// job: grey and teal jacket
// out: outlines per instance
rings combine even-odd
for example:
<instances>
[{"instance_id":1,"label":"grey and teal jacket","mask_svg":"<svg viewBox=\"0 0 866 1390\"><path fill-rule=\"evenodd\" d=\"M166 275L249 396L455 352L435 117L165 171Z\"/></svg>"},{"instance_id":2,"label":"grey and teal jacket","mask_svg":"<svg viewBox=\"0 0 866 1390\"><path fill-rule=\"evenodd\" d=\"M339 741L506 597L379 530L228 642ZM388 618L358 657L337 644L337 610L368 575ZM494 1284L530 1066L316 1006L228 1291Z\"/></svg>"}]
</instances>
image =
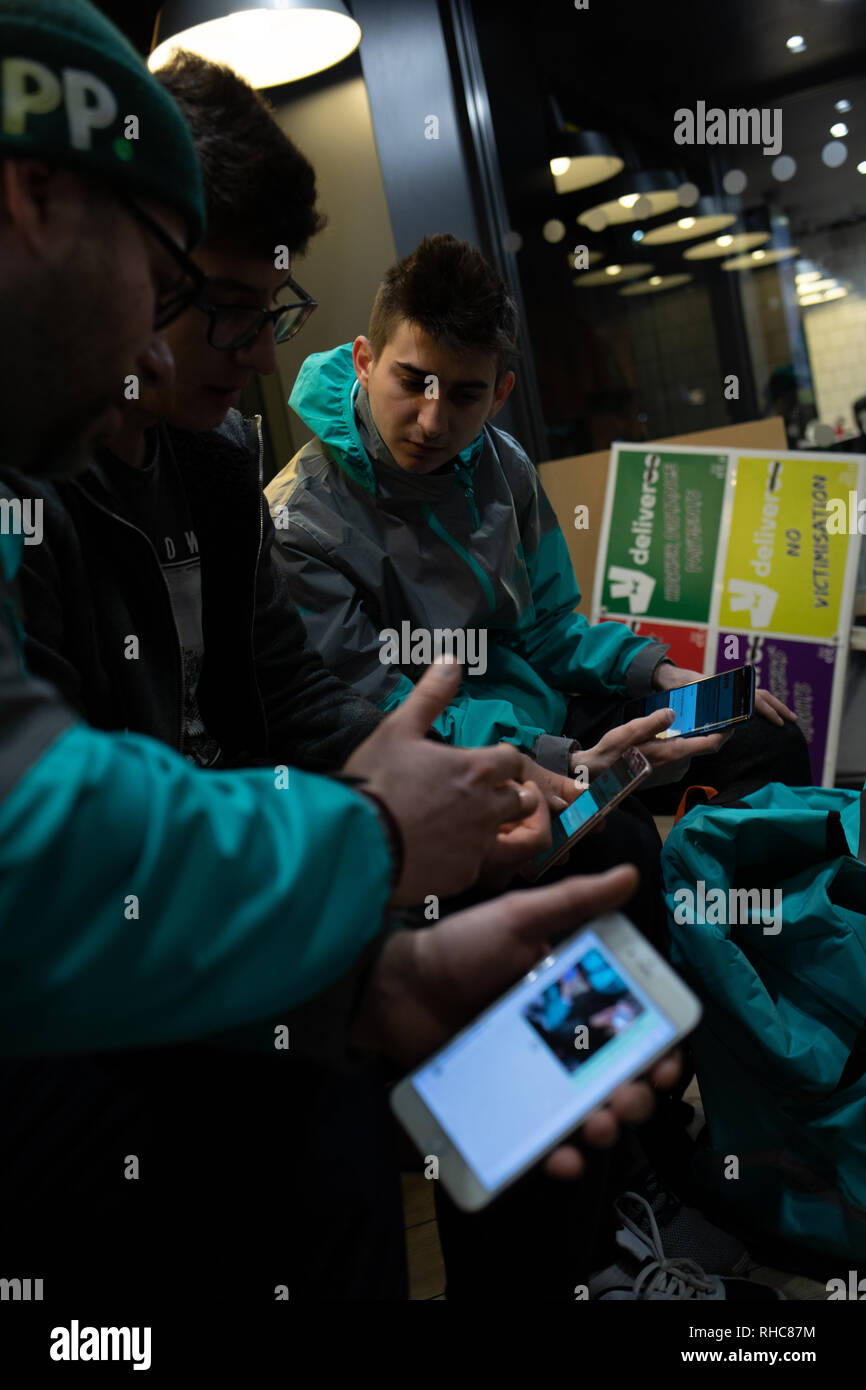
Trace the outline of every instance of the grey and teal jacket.
<instances>
[{"instance_id":1,"label":"grey and teal jacket","mask_svg":"<svg viewBox=\"0 0 866 1390\"><path fill-rule=\"evenodd\" d=\"M593 625L574 611L581 599L563 535L529 458L512 437L488 424L447 470L421 476L400 468L382 440L352 366L351 343L305 360L289 402L315 436L266 488L279 554L311 641L329 667L385 712L404 701L425 668L410 659L411 634L455 632L486 634L486 671L472 674L468 665L457 698L433 725L447 741L464 747L509 740L554 770L566 772L570 740L562 737L569 694L636 696L650 691L653 671L668 651L666 645L634 635L624 624L611 621Z\"/></svg>"},{"instance_id":2,"label":"grey and teal jacket","mask_svg":"<svg viewBox=\"0 0 866 1390\"><path fill-rule=\"evenodd\" d=\"M89 728L49 684L30 675L24 660L24 637L14 585L24 538L9 531L11 494L3 487L0 535L0 1055L19 1056L166 1045L227 1032L282 1015L333 988L335 992L323 1043L326 1055L344 1034L364 964L384 928L393 862L379 812L372 800L339 781L292 769L288 787L268 769L220 773L197 770L171 748L138 734L111 734Z\"/></svg>"}]
</instances>

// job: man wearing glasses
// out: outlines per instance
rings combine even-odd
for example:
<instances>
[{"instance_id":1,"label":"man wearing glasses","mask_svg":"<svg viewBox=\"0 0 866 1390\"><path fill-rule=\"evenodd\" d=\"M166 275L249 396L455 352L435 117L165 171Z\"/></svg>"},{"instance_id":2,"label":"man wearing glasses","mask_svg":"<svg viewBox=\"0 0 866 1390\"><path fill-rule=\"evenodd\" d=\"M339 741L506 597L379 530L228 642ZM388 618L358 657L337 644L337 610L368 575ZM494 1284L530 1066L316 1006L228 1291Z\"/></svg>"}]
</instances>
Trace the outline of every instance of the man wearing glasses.
<instances>
[{"instance_id":1,"label":"man wearing glasses","mask_svg":"<svg viewBox=\"0 0 866 1390\"><path fill-rule=\"evenodd\" d=\"M251 375L275 370L275 342L287 340L303 326L316 304L287 272L286 263L320 227L313 169L273 120L260 97L231 73L186 54L158 75L162 86L178 100L203 154L209 231L193 262L139 207L131 207L164 257L170 289L161 317L162 335L154 337L136 378L130 378L112 437L75 480L42 487L45 541L24 554L20 579L27 616L28 661L92 723L106 729L125 729L162 739L200 767L216 768L257 762L336 771L382 720L378 712L328 673L304 645L304 631L271 560L271 523L262 496L261 439L257 421L244 421L235 408ZM12 478L22 495L33 495L33 481Z\"/></svg>"}]
</instances>

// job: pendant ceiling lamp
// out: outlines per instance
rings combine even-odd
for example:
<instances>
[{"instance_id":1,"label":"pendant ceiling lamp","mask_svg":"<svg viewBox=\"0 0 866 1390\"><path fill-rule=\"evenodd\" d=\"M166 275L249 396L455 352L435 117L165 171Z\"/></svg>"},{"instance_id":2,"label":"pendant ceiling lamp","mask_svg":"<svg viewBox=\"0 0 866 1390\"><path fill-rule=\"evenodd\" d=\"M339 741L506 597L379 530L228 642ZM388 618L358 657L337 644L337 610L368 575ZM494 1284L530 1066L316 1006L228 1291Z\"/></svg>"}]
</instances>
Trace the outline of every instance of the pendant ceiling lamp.
<instances>
[{"instance_id":1,"label":"pendant ceiling lamp","mask_svg":"<svg viewBox=\"0 0 866 1390\"><path fill-rule=\"evenodd\" d=\"M565 120L555 96L548 97L549 153L549 165L558 194L564 194L592 186L614 177L622 171L624 164L609 138L600 132L579 128Z\"/></svg>"},{"instance_id":2,"label":"pendant ceiling lamp","mask_svg":"<svg viewBox=\"0 0 866 1390\"><path fill-rule=\"evenodd\" d=\"M257 89L299 80L336 64L353 52L361 40L361 30L341 0L167 0L159 14L149 66L153 71L168 61L174 48L184 48L213 61L226 64Z\"/></svg>"}]
</instances>

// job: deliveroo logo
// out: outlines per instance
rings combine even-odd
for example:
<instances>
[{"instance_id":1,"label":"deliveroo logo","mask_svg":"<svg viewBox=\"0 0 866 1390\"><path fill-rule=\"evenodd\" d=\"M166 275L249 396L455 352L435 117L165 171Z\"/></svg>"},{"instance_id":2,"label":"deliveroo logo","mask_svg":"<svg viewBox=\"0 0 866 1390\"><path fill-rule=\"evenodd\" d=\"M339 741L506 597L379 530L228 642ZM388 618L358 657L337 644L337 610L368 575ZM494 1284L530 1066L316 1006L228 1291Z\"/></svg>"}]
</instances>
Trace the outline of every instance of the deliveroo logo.
<instances>
[{"instance_id":1,"label":"deliveroo logo","mask_svg":"<svg viewBox=\"0 0 866 1390\"><path fill-rule=\"evenodd\" d=\"M748 612L750 626L757 628L768 627L779 596L778 592L764 585L748 580L732 578L728 582L727 590L732 612Z\"/></svg>"},{"instance_id":2,"label":"deliveroo logo","mask_svg":"<svg viewBox=\"0 0 866 1390\"><path fill-rule=\"evenodd\" d=\"M655 578L642 572L619 566L610 566L607 575L611 599L627 599L629 611L633 614L646 612L656 584Z\"/></svg>"}]
</instances>

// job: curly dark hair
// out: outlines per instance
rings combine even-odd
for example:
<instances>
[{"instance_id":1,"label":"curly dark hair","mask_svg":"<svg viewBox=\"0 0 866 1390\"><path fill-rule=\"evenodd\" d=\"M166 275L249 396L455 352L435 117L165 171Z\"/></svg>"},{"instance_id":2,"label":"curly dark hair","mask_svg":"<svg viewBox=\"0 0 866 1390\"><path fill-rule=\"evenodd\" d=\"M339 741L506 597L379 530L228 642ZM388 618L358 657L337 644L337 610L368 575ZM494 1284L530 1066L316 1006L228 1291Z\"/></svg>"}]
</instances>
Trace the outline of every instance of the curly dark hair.
<instances>
[{"instance_id":1,"label":"curly dark hair","mask_svg":"<svg viewBox=\"0 0 866 1390\"><path fill-rule=\"evenodd\" d=\"M486 351L496 356L497 378L507 371L517 355L518 311L503 279L475 247L446 233L424 238L415 250L387 271L376 294L367 335L378 358L400 320L408 320L455 352Z\"/></svg>"},{"instance_id":2,"label":"curly dark hair","mask_svg":"<svg viewBox=\"0 0 866 1390\"><path fill-rule=\"evenodd\" d=\"M286 245L292 254L302 255L310 238L324 227L326 219L316 208L315 169L279 127L271 104L227 66L209 61L190 52L179 51L153 75L177 102L191 130L202 169L206 200L208 241L230 245L271 258L277 245Z\"/></svg>"}]
</instances>

